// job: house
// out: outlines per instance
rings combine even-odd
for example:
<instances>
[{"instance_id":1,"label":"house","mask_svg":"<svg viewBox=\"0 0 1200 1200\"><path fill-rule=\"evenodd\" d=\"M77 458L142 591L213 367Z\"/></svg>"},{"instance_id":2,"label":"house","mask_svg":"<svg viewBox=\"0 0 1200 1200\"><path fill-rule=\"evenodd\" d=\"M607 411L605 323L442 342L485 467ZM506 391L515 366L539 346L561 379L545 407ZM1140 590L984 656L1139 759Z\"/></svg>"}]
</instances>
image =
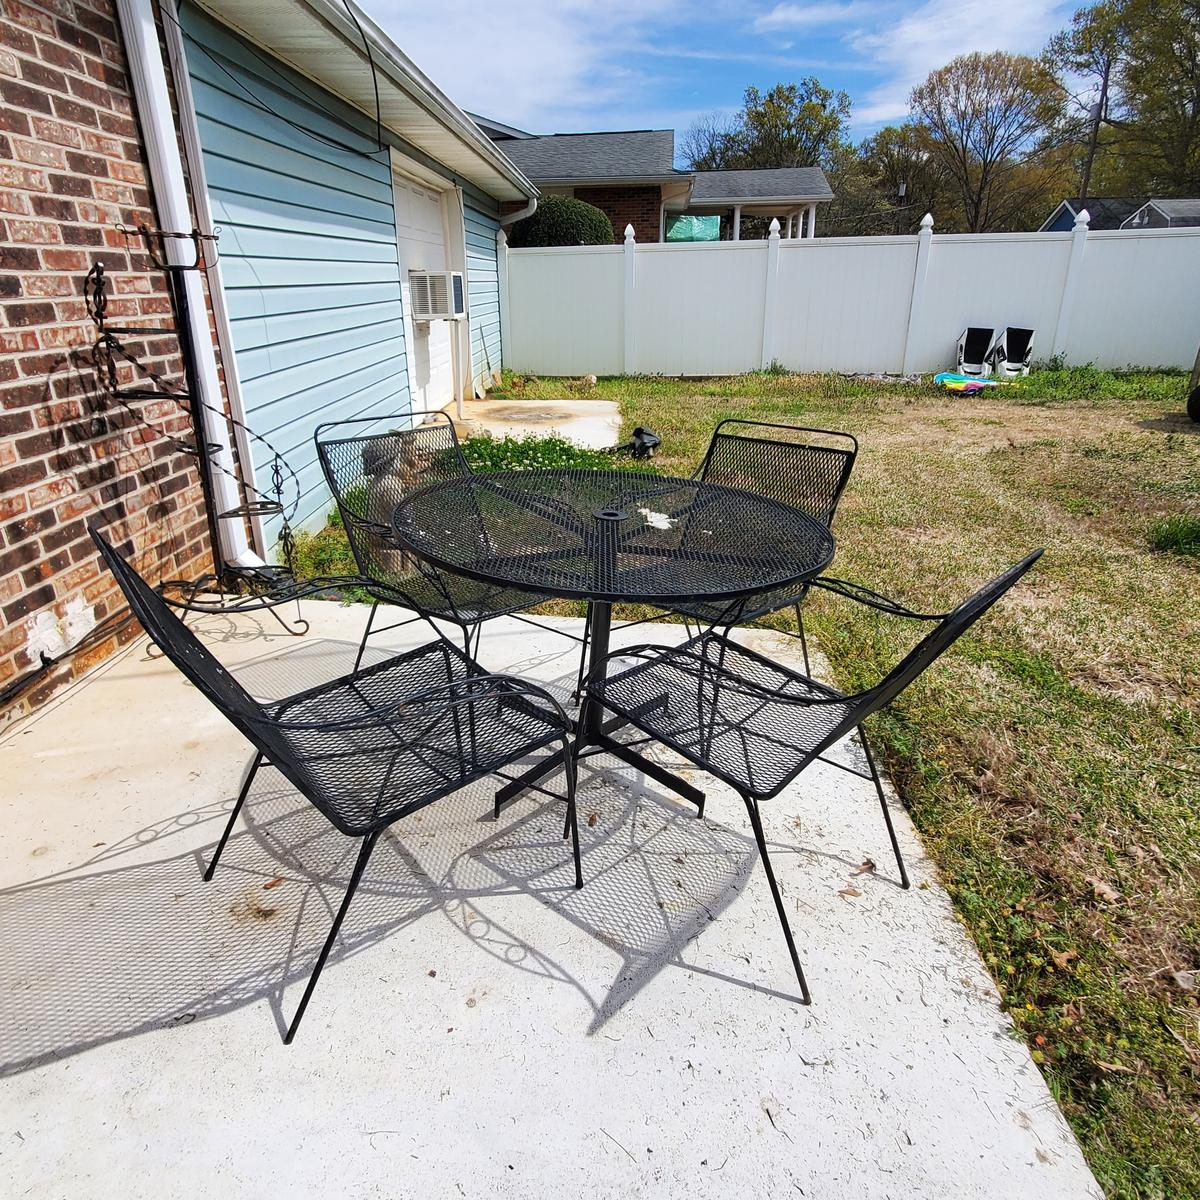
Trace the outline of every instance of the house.
<instances>
[{"instance_id":1,"label":"house","mask_svg":"<svg viewBox=\"0 0 1200 1200\"><path fill-rule=\"evenodd\" d=\"M1200 225L1200 199L1150 199L1123 222L1122 228L1130 229L1195 227Z\"/></svg>"},{"instance_id":2,"label":"house","mask_svg":"<svg viewBox=\"0 0 1200 1200\"><path fill-rule=\"evenodd\" d=\"M611 132L536 135L475 115L478 125L543 193L573 196L599 208L610 217L618 242L627 224L633 226L637 241L664 241L678 217L720 217L722 232L734 241L740 238L742 216L778 217L785 236L814 236L817 206L834 198L823 171L817 167L746 170L685 171L674 167L674 133L670 130L638 130Z\"/></svg>"},{"instance_id":3,"label":"house","mask_svg":"<svg viewBox=\"0 0 1200 1200\"><path fill-rule=\"evenodd\" d=\"M34 705L135 631L111 620L123 606L89 539L87 524L105 526L152 578L193 578L213 566L251 568L273 557L282 519L259 500L272 494L277 452L295 473L284 480L293 527L322 525L330 504L312 443L319 423L347 418L391 421L486 387L501 367L497 240L503 208L530 211L538 189L367 16L335 0L167 0L81 0L66 8L53 0L17 4L3 26L3 243L0 247L0 597L0 686L33 672L38 683L21 702ZM145 371L119 356L120 383L146 389L150 371L168 382L121 398L96 371L96 329L85 301L85 275L99 261L107 269L108 319ZM462 319L414 320L408 273L414 269L463 273ZM202 235L203 263L194 267L193 228ZM186 236L140 237L137 225Z\"/></svg>"},{"instance_id":4,"label":"house","mask_svg":"<svg viewBox=\"0 0 1200 1200\"><path fill-rule=\"evenodd\" d=\"M1119 229L1124 221L1146 202L1143 198L1088 196L1082 206L1089 214L1089 228L1094 231ZM1077 198L1062 201L1039 228L1037 232L1071 232L1080 206Z\"/></svg>"}]
</instances>

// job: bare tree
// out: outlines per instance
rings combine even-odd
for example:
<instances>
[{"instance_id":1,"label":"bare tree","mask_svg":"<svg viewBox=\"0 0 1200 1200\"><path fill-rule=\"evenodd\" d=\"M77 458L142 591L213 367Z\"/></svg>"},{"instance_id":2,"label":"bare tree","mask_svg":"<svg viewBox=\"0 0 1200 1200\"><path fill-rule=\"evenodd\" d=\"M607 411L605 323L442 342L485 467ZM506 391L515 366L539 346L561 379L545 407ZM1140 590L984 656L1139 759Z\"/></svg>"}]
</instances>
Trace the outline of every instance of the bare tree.
<instances>
[{"instance_id":1,"label":"bare tree","mask_svg":"<svg viewBox=\"0 0 1200 1200\"><path fill-rule=\"evenodd\" d=\"M1069 171L1068 157L1063 150L1064 90L1051 69L1041 60L1002 52L962 55L934 72L909 97L913 116L922 127L929 153L951 179L962 207L963 225L969 233L1010 227L1034 204L1042 203L1063 185L1064 174Z\"/></svg>"},{"instance_id":2,"label":"bare tree","mask_svg":"<svg viewBox=\"0 0 1200 1200\"><path fill-rule=\"evenodd\" d=\"M720 169L729 165L737 152L740 129L740 121L736 115L719 111L707 114L696 119L681 137L680 152L684 162L691 170L707 170Z\"/></svg>"}]
</instances>

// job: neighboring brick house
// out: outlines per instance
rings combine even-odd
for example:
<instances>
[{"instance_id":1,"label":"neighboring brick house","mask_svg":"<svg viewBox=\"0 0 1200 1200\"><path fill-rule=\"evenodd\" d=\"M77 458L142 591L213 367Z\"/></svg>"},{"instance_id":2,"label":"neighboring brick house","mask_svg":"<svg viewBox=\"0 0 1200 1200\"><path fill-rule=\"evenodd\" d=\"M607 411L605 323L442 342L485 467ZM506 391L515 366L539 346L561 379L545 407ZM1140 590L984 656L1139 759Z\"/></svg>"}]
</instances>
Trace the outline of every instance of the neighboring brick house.
<instances>
[{"instance_id":1,"label":"neighboring brick house","mask_svg":"<svg viewBox=\"0 0 1200 1200\"><path fill-rule=\"evenodd\" d=\"M626 227L632 225L636 241L697 240L695 222L686 224L687 234L673 228L678 217L712 217L705 227L708 236L739 240L743 215L764 218L779 217L784 237L815 236L817 206L834 199L827 180L820 167L705 171L684 171L674 167L674 133L670 130L641 130L612 132L536 135L475 115L478 125L544 194L571 196L601 209L612 221L615 243L623 242Z\"/></svg>"},{"instance_id":2,"label":"neighboring brick house","mask_svg":"<svg viewBox=\"0 0 1200 1200\"><path fill-rule=\"evenodd\" d=\"M91 634L93 643L38 679L0 718L38 705L63 681L80 674L139 632L135 624L114 625L125 604L113 580L101 567L86 528L94 522L134 551L151 578L196 575L212 566L208 518L194 458L178 451L172 439L191 440L191 419L169 399L137 405L142 418L171 437L159 437L99 388L91 355L96 331L86 312L83 279L94 263L103 262L111 278L108 316L118 323L165 327L164 335L130 344L155 372L182 387L182 367L166 281L138 242L118 232L117 225L155 224L146 167L112 3L107 0L4 0L0 48L0 453L0 688Z\"/></svg>"},{"instance_id":3,"label":"neighboring brick house","mask_svg":"<svg viewBox=\"0 0 1200 1200\"><path fill-rule=\"evenodd\" d=\"M502 363L496 241L502 202L525 204L537 190L373 24L366 32L319 0L265 0L248 10L236 0L207 0L203 9L180 0L7 0L0 0L0 636L0 724L31 709L138 633L87 532L100 526L153 583L261 563L275 553L280 521L242 509L268 486L275 458L263 449L268 432L295 474L294 524L323 525L330 504L313 448L313 429L326 419L363 418L393 425L417 408L439 407L484 386ZM87 311L85 276L100 261L109 277L107 320L121 326L162 328L162 335L122 334L126 348L175 393L191 378L202 407L161 397L114 398L92 353L98 332ZM130 227L225 230L220 265L180 278L177 294ZM463 320L412 322L409 312L408 269L463 271L468 312ZM203 439L219 465L201 476L194 446ZM124 362L119 384L147 381ZM186 321L174 295L188 295Z\"/></svg>"}]
</instances>

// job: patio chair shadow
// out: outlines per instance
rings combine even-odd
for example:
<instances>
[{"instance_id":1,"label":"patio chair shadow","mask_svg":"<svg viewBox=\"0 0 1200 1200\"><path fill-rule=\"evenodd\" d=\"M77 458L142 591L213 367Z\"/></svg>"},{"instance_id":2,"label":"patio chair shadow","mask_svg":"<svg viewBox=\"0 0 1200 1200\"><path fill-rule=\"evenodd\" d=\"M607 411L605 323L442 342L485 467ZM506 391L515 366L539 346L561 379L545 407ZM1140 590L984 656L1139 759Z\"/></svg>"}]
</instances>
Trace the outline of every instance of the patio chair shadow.
<instances>
[{"instance_id":1,"label":"patio chair shadow","mask_svg":"<svg viewBox=\"0 0 1200 1200\"><path fill-rule=\"evenodd\" d=\"M87 866L0 892L0 923L6 941L0 983L7 999L0 1013L0 1077L13 1074L117 1040L206 1020L266 998L282 1031L299 989L285 1006L286 989L307 977L353 866L356 844L338 833L274 774L265 772L243 808L249 828L232 836L213 882L204 884L200 873L212 846L97 870ZM516 801L496 826L489 818L493 781L478 783L395 826L372 860L330 960L332 966L437 912L475 946L511 969L540 974L576 990L594 1014L588 1032L596 1031L665 967L681 963L680 953L739 893L757 856L750 838L680 810L654 793L622 781L599 792L593 780L586 810L604 812L599 828L584 827L586 888L574 891L568 844L561 839L562 805L542 798ZM489 912L489 899L523 893L534 896L577 928L611 948L620 958L613 984L594 995L553 952ZM462 837L447 836L447 821L472 837L485 824L489 833L464 850ZM195 815L214 822L214 841L222 810L210 805ZM193 821L164 822L168 834L193 827ZM429 963L413 961L412 982L425 975ZM766 992L750 982L713 973L741 986ZM135 837L125 842L129 852L146 845Z\"/></svg>"}]
</instances>

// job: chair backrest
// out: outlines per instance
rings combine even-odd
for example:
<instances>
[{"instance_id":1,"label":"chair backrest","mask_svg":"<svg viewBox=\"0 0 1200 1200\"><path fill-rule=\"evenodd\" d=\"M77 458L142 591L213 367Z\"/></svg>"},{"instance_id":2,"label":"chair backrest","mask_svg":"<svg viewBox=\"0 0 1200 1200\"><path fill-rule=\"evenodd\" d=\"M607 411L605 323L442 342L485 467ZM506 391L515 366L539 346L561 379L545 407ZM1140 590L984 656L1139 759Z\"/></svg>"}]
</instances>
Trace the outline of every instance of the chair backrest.
<instances>
[{"instance_id":1,"label":"chair backrest","mask_svg":"<svg viewBox=\"0 0 1200 1200\"><path fill-rule=\"evenodd\" d=\"M731 418L718 423L697 476L703 480L742 488L790 505L829 525L853 468L858 448L857 440L849 433Z\"/></svg>"},{"instance_id":2,"label":"chair backrest","mask_svg":"<svg viewBox=\"0 0 1200 1200\"><path fill-rule=\"evenodd\" d=\"M341 517L359 570L367 577L386 579L413 572L415 564L390 541L391 518L396 505L418 487L471 473L448 415L416 413L401 420L411 421L430 416L432 420L405 428L378 429L382 418L363 418L320 425L314 435L319 460Z\"/></svg>"},{"instance_id":3,"label":"chair backrest","mask_svg":"<svg viewBox=\"0 0 1200 1200\"><path fill-rule=\"evenodd\" d=\"M292 750L278 733L272 731L265 711L207 649L163 599L94 527L90 533L104 561L115 577L132 611L149 637L194 686L296 786L308 796L313 794L312 781Z\"/></svg>"},{"instance_id":4,"label":"chair backrest","mask_svg":"<svg viewBox=\"0 0 1200 1200\"><path fill-rule=\"evenodd\" d=\"M868 716L887 705L922 674L1021 579L1044 553L1040 548L993 579L952 611L940 619L931 631L878 684L850 698L851 703L846 717L814 753L815 757L859 725Z\"/></svg>"}]
</instances>

